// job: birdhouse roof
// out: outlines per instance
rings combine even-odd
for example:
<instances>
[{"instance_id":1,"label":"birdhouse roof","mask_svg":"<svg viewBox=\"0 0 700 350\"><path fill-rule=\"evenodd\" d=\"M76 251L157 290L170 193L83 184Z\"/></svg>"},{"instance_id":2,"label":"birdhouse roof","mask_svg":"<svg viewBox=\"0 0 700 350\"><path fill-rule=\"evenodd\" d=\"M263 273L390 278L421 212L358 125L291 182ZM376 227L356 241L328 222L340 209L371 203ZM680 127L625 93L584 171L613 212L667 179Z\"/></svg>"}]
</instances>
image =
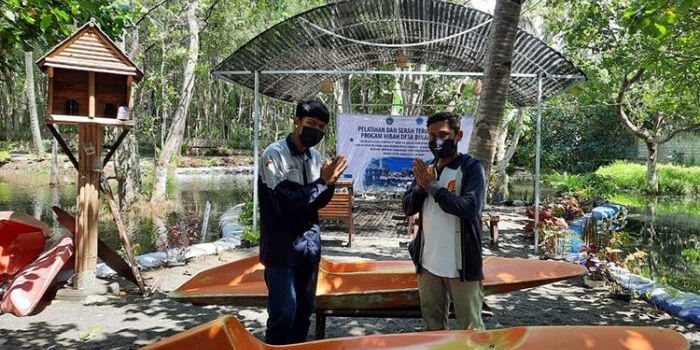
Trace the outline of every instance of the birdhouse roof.
<instances>
[{"instance_id":1,"label":"birdhouse roof","mask_svg":"<svg viewBox=\"0 0 700 350\"><path fill-rule=\"evenodd\" d=\"M35 63L43 70L49 67L123 75L135 76L136 81L142 80L143 74L133 62L100 28L96 22L90 21L80 28L69 37L57 45Z\"/></svg>"}]
</instances>

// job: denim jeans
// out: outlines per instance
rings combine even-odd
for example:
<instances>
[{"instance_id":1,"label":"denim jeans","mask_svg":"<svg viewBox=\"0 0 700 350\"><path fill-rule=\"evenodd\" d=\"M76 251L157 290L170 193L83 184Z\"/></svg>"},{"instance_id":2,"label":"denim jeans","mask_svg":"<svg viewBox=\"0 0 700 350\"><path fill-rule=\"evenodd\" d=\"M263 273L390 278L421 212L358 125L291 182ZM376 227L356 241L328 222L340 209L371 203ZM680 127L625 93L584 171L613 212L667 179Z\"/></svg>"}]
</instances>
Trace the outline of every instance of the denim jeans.
<instances>
[{"instance_id":1,"label":"denim jeans","mask_svg":"<svg viewBox=\"0 0 700 350\"><path fill-rule=\"evenodd\" d=\"M279 345L306 342L310 326L310 318L314 311L317 279L318 275L318 264L307 264L292 268L265 268L265 281L268 288L268 295L267 306L268 316L265 343Z\"/></svg>"}]
</instances>

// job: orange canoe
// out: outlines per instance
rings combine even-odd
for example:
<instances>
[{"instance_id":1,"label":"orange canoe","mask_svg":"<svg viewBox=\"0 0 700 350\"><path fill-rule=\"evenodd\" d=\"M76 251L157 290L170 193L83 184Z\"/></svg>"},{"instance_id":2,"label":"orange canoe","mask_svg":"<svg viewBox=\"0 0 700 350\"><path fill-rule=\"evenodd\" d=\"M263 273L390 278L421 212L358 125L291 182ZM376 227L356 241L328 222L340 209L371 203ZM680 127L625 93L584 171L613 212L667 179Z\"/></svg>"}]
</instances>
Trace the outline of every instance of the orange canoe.
<instances>
[{"instance_id":1,"label":"orange canoe","mask_svg":"<svg viewBox=\"0 0 700 350\"><path fill-rule=\"evenodd\" d=\"M689 343L680 333L667 329L655 327L615 326L540 326L520 327L483 331L444 331L366 336L330 339L283 346L273 346L265 344L248 332L234 316L225 316L142 348L142 350L194 349L227 350L270 350L277 349L300 350L315 350L338 349L350 350L391 349L407 349L418 350L423 349L458 350L483 349L506 350L587 350L594 349L617 350L689 350Z\"/></svg>"},{"instance_id":2,"label":"orange canoe","mask_svg":"<svg viewBox=\"0 0 700 350\"><path fill-rule=\"evenodd\" d=\"M0 309L3 313L11 313L17 316L26 316L33 313L57 276L74 254L74 245L72 235L65 235L50 249L43 253L36 259L22 269L10 280L6 291L2 298Z\"/></svg>"},{"instance_id":3,"label":"orange canoe","mask_svg":"<svg viewBox=\"0 0 700 350\"><path fill-rule=\"evenodd\" d=\"M380 309L409 308L419 306L419 300L414 266L411 261L376 261L332 262L322 258L318 279L316 309L321 310L352 309ZM216 304L248 306L266 306L267 290L263 277L264 267L258 260L258 255L246 258L203 271L198 274L171 293L170 297L179 301L205 305ZM586 274L586 267L566 262L495 257L484 257L484 287L486 295L504 293L546 284Z\"/></svg>"},{"instance_id":4,"label":"orange canoe","mask_svg":"<svg viewBox=\"0 0 700 350\"><path fill-rule=\"evenodd\" d=\"M24 213L9 211L0 211L0 285L12 277L18 271L35 259L43 252L45 244L49 231L49 226L29 215Z\"/></svg>"}]
</instances>

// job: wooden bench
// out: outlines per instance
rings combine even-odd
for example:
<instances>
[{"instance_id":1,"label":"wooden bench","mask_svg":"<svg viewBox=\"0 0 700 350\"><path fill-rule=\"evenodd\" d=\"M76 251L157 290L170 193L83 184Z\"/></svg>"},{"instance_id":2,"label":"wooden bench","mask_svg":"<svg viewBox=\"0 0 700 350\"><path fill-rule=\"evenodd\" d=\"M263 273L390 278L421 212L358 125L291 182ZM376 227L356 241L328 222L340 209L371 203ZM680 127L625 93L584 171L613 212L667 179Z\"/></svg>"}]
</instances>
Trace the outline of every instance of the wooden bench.
<instances>
[{"instance_id":1,"label":"wooden bench","mask_svg":"<svg viewBox=\"0 0 700 350\"><path fill-rule=\"evenodd\" d=\"M199 155L205 154L210 151L219 149L220 148L225 148L227 145L227 140L221 139L212 139L192 138L184 141L185 146L186 144L186 153L190 154Z\"/></svg>"},{"instance_id":2,"label":"wooden bench","mask_svg":"<svg viewBox=\"0 0 700 350\"><path fill-rule=\"evenodd\" d=\"M490 244L494 249L498 249L499 238L498 225L500 218L498 215L483 214L481 218L482 224L486 224L489 229L490 239ZM404 219L407 225L407 229L408 235L412 237L412 235L414 232L414 225L418 225L418 221L416 220L417 214L415 217L411 216Z\"/></svg>"},{"instance_id":3,"label":"wooden bench","mask_svg":"<svg viewBox=\"0 0 700 350\"><path fill-rule=\"evenodd\" d=\"M323 208L319 210L319 219L324 220L336 220L343 221L348 228L349 233L347 247L351 246L355 229L353 217L353 206L354 202L353 191L353 181L339 180L336 184L335 192L330 202Z\"/></svg>"}]
</instances>

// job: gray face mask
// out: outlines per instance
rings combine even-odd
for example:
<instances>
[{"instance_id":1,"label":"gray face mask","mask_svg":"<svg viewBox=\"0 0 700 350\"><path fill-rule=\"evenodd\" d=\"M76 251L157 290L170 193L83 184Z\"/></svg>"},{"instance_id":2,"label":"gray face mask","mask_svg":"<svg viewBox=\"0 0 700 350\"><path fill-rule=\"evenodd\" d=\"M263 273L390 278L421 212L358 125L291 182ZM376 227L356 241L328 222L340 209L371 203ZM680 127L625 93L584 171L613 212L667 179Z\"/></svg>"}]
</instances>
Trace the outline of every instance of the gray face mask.
<instances>
[{"instance_id":1,"label":"gray face mask","mask_svg":"<svg viewBox=\"0 0 700 350\"><path fill-rule=\"evenodd\" d=\"M303 145L308 148L312 147L319 143L323 138L325 136L324 132L315 128L308 127L304 125L302 131L300 135L300 140Z\"/></svg>"}]
</instances>

